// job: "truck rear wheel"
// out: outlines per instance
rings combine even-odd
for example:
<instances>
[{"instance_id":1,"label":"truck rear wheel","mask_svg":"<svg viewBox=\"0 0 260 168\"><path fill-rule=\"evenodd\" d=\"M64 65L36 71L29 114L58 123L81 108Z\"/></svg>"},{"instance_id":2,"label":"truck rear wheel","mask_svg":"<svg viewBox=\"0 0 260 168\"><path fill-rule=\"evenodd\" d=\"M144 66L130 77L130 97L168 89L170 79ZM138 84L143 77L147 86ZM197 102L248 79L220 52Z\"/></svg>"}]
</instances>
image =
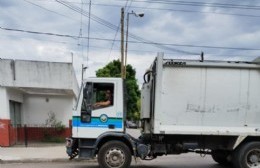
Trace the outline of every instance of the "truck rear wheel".
<instances>
[{"instance_id":1,"label":"truck rear wheel","mask_svg":"<svg viewBox=\"0 0 260 168\"><path fill-rule=\"evenodd\" d=\"M130 150L128 146L122 142L118 141L110 141L106 143L105 143L100 149L98 153L98 162L100 167L103 168L126 168L130 166L132 158Z\"/></svg>"},{"instance_id":2,"label":"truck rear wheel","mask_svg":"<svg viewBox=\"0 0 260 168\"><path fill-rule=\"evenodd\" d=\"M235 167L236 168L255 168L260 167L260 142L250 142L241 146L236 150L234 152L233 159L233 163Z\"/></svg>"},{"instance_id":3,"label":"truck rear wheel","mask_svg":"<svg viewBox=\"0 0 260 168\"><path fill-rule=\"evenodd\" d=\"M232 163L228 161L228 157L230 154L230 152L222 150L213 150L211 154L213 159L213 160L221 165L229 165Z\"/></svg>"}]
</instances>

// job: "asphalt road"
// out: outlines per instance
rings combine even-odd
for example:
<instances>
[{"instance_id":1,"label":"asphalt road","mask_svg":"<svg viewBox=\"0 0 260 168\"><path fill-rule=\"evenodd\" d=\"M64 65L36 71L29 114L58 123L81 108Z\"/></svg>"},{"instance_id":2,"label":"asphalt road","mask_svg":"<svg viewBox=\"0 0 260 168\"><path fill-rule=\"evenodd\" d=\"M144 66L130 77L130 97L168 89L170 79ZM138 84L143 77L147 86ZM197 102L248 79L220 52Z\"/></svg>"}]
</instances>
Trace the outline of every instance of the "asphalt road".
<instances>
[{"instance_id":1,"label":"asphalt road","mask_svg":"<svg viewBox=\"0 0 260 168\"><path fill-rule=\"evenodd\" d=\"M174 155L166 156L158 157L158 158L151 161L147 161L137 160L137 162L136 163L133 159L131 168L223 168L216 163L215 163L211 157L212 156L208 156L202 157L198 154L188 153L190 154ZM18 163L0 164L0 168L36 168L34 167L41 168L99 168L98 163L93 161L89 162L85 161L73 161L69 162L61 162L53 163L55 162L27 163ZM140 134L140 130L134 129L127 129L127 133L128 133L137 138Z\"/></svg>"},{"instance_id":2,"label":"asphalt road","mask_svg":"<svg viewBox=\"0 0 260 168\"><path fill-rule=\"evenodd\" d=\"M203 157L199 157L201 156L197 154L182 154L184 155L172 156L164 156L151 161L137 161L137 164L133 159L131 168L221 168L221 166L220 166L214 162L210 156ZM0 168L36 168L34 167L41 168L98 168L98 163L94 162L81 161L77 162L73 161L74 162L64 162L56 163L52 162L40 163L24 163L0 164Z\"/></svg>"}]
</instances>

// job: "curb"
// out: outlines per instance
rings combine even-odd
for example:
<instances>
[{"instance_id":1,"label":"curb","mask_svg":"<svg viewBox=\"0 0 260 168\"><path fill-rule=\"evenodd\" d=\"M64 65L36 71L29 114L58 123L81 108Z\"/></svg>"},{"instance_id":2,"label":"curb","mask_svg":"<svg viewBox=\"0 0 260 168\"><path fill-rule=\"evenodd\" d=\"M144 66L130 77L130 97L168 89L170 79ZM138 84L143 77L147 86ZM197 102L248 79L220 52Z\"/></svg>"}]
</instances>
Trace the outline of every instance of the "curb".
<instances>
[{"instance_id":1,"label":"curb","mask_svg":"<svg viewBox=\"0 0 260 168\"><path fill-rule=\"evenodd\" d=\"M53 159L42 159L38 158L40 159L30 159L14 160L1 160L0 158L0 164L18 163L38 163L53 162L59 163L60 161L60 163L67 162L89 162L94 163L92 162L97 162L97 160L95 159L76 159L70 160L66 158L66 159L61 158Z\"/></svg>"}]
</instances>

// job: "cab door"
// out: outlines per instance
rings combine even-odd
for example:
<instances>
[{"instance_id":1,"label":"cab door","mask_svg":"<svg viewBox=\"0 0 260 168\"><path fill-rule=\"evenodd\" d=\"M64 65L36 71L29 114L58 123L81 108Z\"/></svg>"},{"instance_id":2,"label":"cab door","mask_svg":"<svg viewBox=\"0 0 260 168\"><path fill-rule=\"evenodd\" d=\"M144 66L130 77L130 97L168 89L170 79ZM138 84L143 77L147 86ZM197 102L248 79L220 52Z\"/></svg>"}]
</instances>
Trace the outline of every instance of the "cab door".
<instances>
[{"instance_id":1,"label":"cab door","mask_svg":"<svg viewBox=\"0 0 260 168\"><path fill-rule=\"evenodd\" d=\"M123 132L123 111L121 111L119 107L121 107L120 103L118 103L118 94L117 86L117 82L87 82L84 89L83 94L82 106L80 115L80 119L77 124L78 128L78 136L84 138L96 138L103 133L110 131ZM103 105L98 107L95 105L104 102L108 102L108 98L106 94L108 91L111 93L111 97L109 99L110 104Z\"/></svg>"}]
</instances>

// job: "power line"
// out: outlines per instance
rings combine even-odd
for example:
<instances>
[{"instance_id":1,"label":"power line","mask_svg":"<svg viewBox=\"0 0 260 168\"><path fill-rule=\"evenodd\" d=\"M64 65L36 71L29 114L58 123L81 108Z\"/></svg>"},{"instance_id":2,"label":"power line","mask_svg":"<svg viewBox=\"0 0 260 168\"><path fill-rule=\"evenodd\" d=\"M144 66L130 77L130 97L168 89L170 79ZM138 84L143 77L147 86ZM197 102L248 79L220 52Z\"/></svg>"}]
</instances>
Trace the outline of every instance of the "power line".
<instances>
[{"instance_id":1,"label":"power line","mask_svg":"<svg viewBox=\"0 0 260 168\"><path fill-rule=\"evenodd\" d=\"M82 31L83 33L82 28L83 19L82 21L82 15L81 13L80 20L80 28L79 37L82 37L83 34ZM83 56L84 52L83 54L84 50L83 46L81 46L81 55L83 59L84 55ZM83 0L81 0L81 12L83 9ZM79 42L83 43L83 40L79 38L80 41Z\"/></svg>"},{"instance_id":2,"label":"power line","mask_svg":"<svg viewBox=\"0 0 260 168\"><path fill-rule=\"evenodd\" d=\"M40 8L48 11L55 14L65 17L69 19L75 20L75 19L66 15L61 14L57 12L50 10L44 7L39 5L27 0L23 0L26 2L32 5L36 6Z\"/></svg>"},{"instance_id":3,"label":"power line","mask_svg":"<svg viewBox=\"0 0 260 168\"><path fill-rule=\"evenodd\" d=\"M113 46L114 48L115 40L116 39L120 26L120 22L121 22L120 20L117 26L117 29L115 34L114 39L112 43L108 57L108 61L109 60L112 52ZM128 1L129 0L127 0L125 4L125 9L127 7ZM132 1L131 0L131 2L132 2ZM128 9L129 9L129 8L128 7Z\"/></svg>"},{"instance_id":4,"label":"power line","mask_svg":"<svg viewBox=\"0 0 260 168\"><path fill-rule=\"evenodd\" d=\"M150 7L146 6L148 7L131 6L131 8L137 9L154 10L166 11L179 12L194 13L209 14L226 15L232 16L247 17L260 17L260 15L241 14L237 13L233 13L217 12L214 11L210 12L203 11L187 10L178 9L166 8ZM112 7L116 7L121 8L122 6L120 5L99 3L94 3L91 5L99 6ZM77 3L75 2L68 2L71 3ZM259 7L260 9L260 6Z\"/></svg>"},{"instance_id":5,"label":"power line","mask_svg":"<svg viewBox=\"0 0 260 168\"><path fill-rule=\"evenodd\" d=\"M89 14L83 10L83 16L90 17L90 18L91 19L96 22L109 28L113 30L116 30L117 27L109 22L104 20L105 19L102 19L98 17L93 14L90 15L92 16L89 16ZM81 14L80 8L76 7L65 2L63 1L57 0L55 0L59 3L78 13Z\"/></svg>"},{"instance_id":6,"label":"power line","mask_svg":"<svg viewBox=\"0 0 260 168\"><path fill-rule=\"evenodd\" d=\"M248 10L260 10L260 6L244 5L229 4L215 3L196 2L183 1L165 0L133 0L133 2L137 2L138 3L142 2L149 3L163 4L172 5L189 6L193 6L210 7L227 8L237 9ZM114 0L117 1L126 1L124 0Z\"/></svg>"},{"instance_id":7,"label":"power line","mask_svg":"<svg viewBox=\"0 0 260 168\"><path fill-rule=\"evenodd\" d=\"M77 39L80 37L71 35L66 35L54 33L41 32L35 31L25 30L19 29L15 29L3 27L0 27L0 29L9 31L13 31L27 33L34 34L43 35L54 36L61 37L65 37L70 38ZM81 38L83 38L82 36Z\"/></svg>"},{"instance_id":8,"label":"power line","mask_svg":"<svg viewBox=\"0 0 260 168\"><path fill-rule=\"evenodd\" d=\"M133 0L133 2L142 3L152 3L163 4L174 5L191 6L195 6L210 7L227 8L241 9L250 10L260 10L260 6L256 5L240 5L232 3L217 3L199 2L183 1L165 0ZM79 2L71 1L66 1L62 0L60 1L71 3L79 4ZM34 0L37 1L52 2L56 0ZM127 0L113 0L115 1L119 1L123 2L124 1L129 1Z\"/></svg>"},{"instance_id":9,"label":"power line","mask_svg":"<svg viewBox=\"0 0 260 168\"><path fill-rule=\"evenodd\" d=\"M128 6L129 7L125 6L125 8L127 12L125 15L128 15L126 14L130 11L129 10L132 6L132 4L133 0L130 0L130 2Z\"/></svg>"},{"instance_id":10,"label":"power line","mask_svg":"<svg viewBox=\"0 0 260 168\"><path fill-rule=\"evenodd\" d=\"M233 50L237 50L254 51L260 51L260 48L251 48L233 47L213 46L199 45L182 44L170 43L164 43L148 42L132 41L128 41L129 43L142 44L153 44L167 46L176 46L181 47L198 48L203 48L216 49ZM33 34L44 35L62 37L64 37L76 39L79 38L78 36L68 35L52 33L43 32L31 31L19 29L14 29L10 28L0 27L0 29L10 31L20 32ZM86 37L82 36L84 37L79 37L82 38L86 39L88 38L92 40L107 41L113 41L113 39L101 38ZM116 40L114 41L120 42L120 40Z\"/></svg>"},{"instance_id":11,"label":"power line","mask_svg":"<svg viewBox=\"0 0 260 168\"><path fill-rule=\"evenodd\" d=\"M67 45L71 45L80 46L87 47L87 45L80 44L78 43L74 43L63 41L48 40L42 39L34 39L38 41L43 41L48 42L62 44ZM132 49L128 50L129 51L144 53L156 53L159 51L155 51L141 50L130 50ZM97 46L93 46L91 45L88 47L92 48L96 48L106 50L110 50L110 48L103 47ZM165 54L177 54L175 53L165 52ZM111 49L115 51L118 49Z\"/></svg>"},{"instance_id":12,"label":"power line","mask_svg":"<svg viewBox=\"0 0 260 168\"><path fill-rule=\"evenodd\" d=\"M49 12L59 15L68 19L76 21L81 21L79 19L75 19L72 17L70 17L68 16L57 12L44 7L40 5L34 3L27 0L23 0L26 2L30 4L38 7ZM84 24L84 21L82 24L87 26L87 24ZM36 0L38 1L40 1L40 0ZM35 0L33 0L35 1L37 1Z\"/></svg>"},{"instance_id":13,"label":"power line","mask_svg":"<svg viewBox=\"0 0 260 168\"><path fill-rule=\"evenodd\" d=\"M118 30L118 26L111 25L106 25L108 26L110 26L108 27L113 29L116 28L116 30ZM132 38L137 39L141 41L143 40L145 40L134 35L132 35ZM172 50L172 48L169 48L165 46L160 46L159 48L165 49L168 50ZM157 44L159 43L148 42L151 44ZM54 11L51 11L45 8L42 8L51 12L52 12ZM54 12L54 13L61 15L61 14ZM42 7L38 5L37 5L35 6ZM115 41L116 40L113 40L113 44ZM111 26L115 27L114 28L111 27ZM131 33L129 36L131 37ZM65 14L64 16L66 17ZM103 21L102 19L101 22ZM81 13L80 11L79 13ZM89 17L88 15L87 17ZM201 47L203 47L202 45ZM181 50L180 52L182 52Z\"/></svg>"},{"instance_id":14,"label":"power line","mask_svg":"<svg viewBox=\"0 0 260 168\"><path fill-rule=\"evenodd\" d=\"M142 38L137 36L130 33L129 32L128 36L139 41L146 42L156 46L157 47L165 50L169 50L181 53L192 55L197 55L201 53L197 53L181 50L180 50L173 48L165 46L159 45L161 44L155 43L153 42ZM113 30L117 30L117 26L116 26L109 22L94 15L89 16L87 12L86 14L83 10L83 15L87 17L91 17L91 19ZM80 9L77 7L63 1L57 0L55 0L59 3L65 6L78 13L80 13Z\"/></svg>"},{"instance_id":15,"label":"power line","mask_svg":"<svg viewBox=\"0 0 260 168\"><path fill-rule=\"evenodd\" d=\"M27 1L25 2L29 3L40 8L45 10L56 14L70 19L75 20L74 18L71 18L65 15L63 15L54 11L48 9L39 5L26 0L23 1ZM89 24L87 25L83 23L82 22L82 9L80 13L81 13L81 19L80 20L81 24L82 24L86 25L88 27L91 25ZM79 36L82 36L82 28L80 30ZM84 4L88 4L88 5L91 3L81 3ZM90 21L90 16L89 18L89 23ZM88 36L89 38L89 34L88 32ZM88 42L89 44L89 40L88 38ZM90 30L90 28L87 29ZM82 27L82 25L80 26ZM83 48L82 49L83 51Z\"/></svg>"},{"instance_id":16,"label":"power line","mask_svg":"<svg viewBox=\"0 0 260 168\"><path fill-rule=\"evenodd\" d=\"M90 40L89 42L90 32L90 24L91 24L90 20L90 16L88 22L88 35L87 48L87 65L88 67L89 55L89 46ZM89 0L89 17L90 15L91 17L91 0Z\"/></svg>"},{"instance_id":17,"label":"power line","mask_svg":"<svg viewBox=\"0 0 260 168\"><path fill-rule=\"evenodd\" d=\"M93 16L91 16L92 17L94 16L95 18L92 18L95 21L105 26L115 30L115 29L118 30L118 26L116 26L108 22L103 20L104 19L98 18L98 17L93 15ZM184 51L171 48L170 48L166 46L157 46L157 47L167 50L169 50L177 52L186 53L194 55L195 54L199 54L197 53L191 53ZM140 41L146 41L146 42L148 41L144 39L134 35L130 34L129 35L129 36ZM77 12L81 14L83 12L79 11L78 11L72 8L70 5L68 6L64 4L62 4ZM154 42L149 41L147 42L154 45L158 45L158 43L154 43ZM91 17L88 15L84 15L88 17ZM66 2L64 1L61 1L58 3L62 2ZM114 44L114 41L113 42Z\"/></svg>"},{"instance_id":18,"label":"power line","mask_svg":"<svg viewBox=\"0 0 260 168\"><path fill-rule=\"evenodd\" d=\"M232 16L247 17L251 17L256 18L260 17L260 15L241 14L235 13L216 12L211 12L201 11L178 9L166 8L150 7L146 6L148 7L131 6L131 8L136 9L154 10L165 11L177 12L194 13L208 14L225 15ZM122 7L119 5L104 4L100 4L94 3L96 4L92 4L98 6L117 7L120 8Z\"/></svg>"},{"instance_id":19,"label":"power line","mask_svg":"<svg viewBox=\"0 0 260 168\"><path fill-rule=\"evenodd\" d=\"M193 5L198 6L202 6L219 7L230 7L235 8L248 9L255 9L259 10L260 8L260 6L258 5L240 5L232 3L219 3L201 2L198 1L194 2L190 1L186 1L168 0L133 0L133 2L137 2L138 3L143 2L150 3L167 4L181 4L193 6ZM34 0L37 1L52 2L56 0ZM71 1L67 1L66 2L71 3L79 4L81 2ZM113 0L116 1L122 1L120 2L129 1L127 0ZM60 0L63 1L65 2L66 1L65 0Z\"/></svg>"},{"instance_id":20,"label":"power line","mask_svg":"<svg viewBox=\"0 0 260 168\"><path fill-rule=\"evenodd\" d=\"M250 57L259 57L259 55L249 55L251 56L243 55L238 55L236 54L232 55L228 54L227 56L227 54L223 55L215 54L208 54L206 55L217 57L247 57L245 56ZM35 39L39 41L44 41L49 42L62 44L69 45L81 46L81 44L76 43L72 43L64 41L59 41L49 40L39 39ZM135 50L131 49L127 51L129 51L143 53L156 53L159 51L155 51L141 50ZM97 46L91 46L91 45L88 47L92 48L96 48L104 50L110 50L110 48L103 47ZM164 54L175 54L177 53L168 52L164 52ZM87 47L86 45L82 45L82 46ZM117 49L113 49L114 51ZM180 55L177 56L180 57Z\"/></svg>"},{"instance_id":21,"label":"power line","mask_svg":"<svg viewBox=\"0 0 260 168\"><path fill-rule=\"evenodd\" d=\"M240 17L249 17L256 18L260 17L260 15L243 14L235 13L218 12L212 11L200 11L192 10L180 9L166 8L150 7L146 6L146 7L135 6L131 6L131 8L136 9L154 10L165 11L177 12L192 13L210 14L217 15L237 16ZM117 7L120 8L123 6L121 5L112 4L96 3L92 3L93 6L113 7ZM77 3L79 2L68 1L66 2L71 3L79 4ZM54 2L56 0L50 0L46 2ZM43 0L36 0L38 1L42 1ZM260 8L260 6L255 6L258 7ZM90 3L86 3L84 4L88 4ZM46 1L46 0L44 1L45 3Z\"/></svg>"},{"instance_id":22,"label":"power line","mask_svg":"<svg viewBox=\"0 0 260 168\"><path fill-rule=\"evenodd\" d=\"M160 44L145 40L145 39L139 37L132 34L129 34L130 37L138 40L141 41L151 44L155 45L160 45L158 46L157 47L167 50L169 50L182 53L190 54L194 55L195 54L199 54L197 53L192 53L184 51L171 48L170 48L166 46L159 46L161 45ZM91 18L95 21L105 26L111 28L109 29L118 30L118 26L116 26L98 17L94 15L90 16L95 18ZM55 0L60 3L61 3L71 9L75 11L76 12L81 13L81 12L77 10L70 5L66 4L63 3L66 1ZM85 16L90 17L89 15L85 15Z\"/></svg>"}]
</instances>

